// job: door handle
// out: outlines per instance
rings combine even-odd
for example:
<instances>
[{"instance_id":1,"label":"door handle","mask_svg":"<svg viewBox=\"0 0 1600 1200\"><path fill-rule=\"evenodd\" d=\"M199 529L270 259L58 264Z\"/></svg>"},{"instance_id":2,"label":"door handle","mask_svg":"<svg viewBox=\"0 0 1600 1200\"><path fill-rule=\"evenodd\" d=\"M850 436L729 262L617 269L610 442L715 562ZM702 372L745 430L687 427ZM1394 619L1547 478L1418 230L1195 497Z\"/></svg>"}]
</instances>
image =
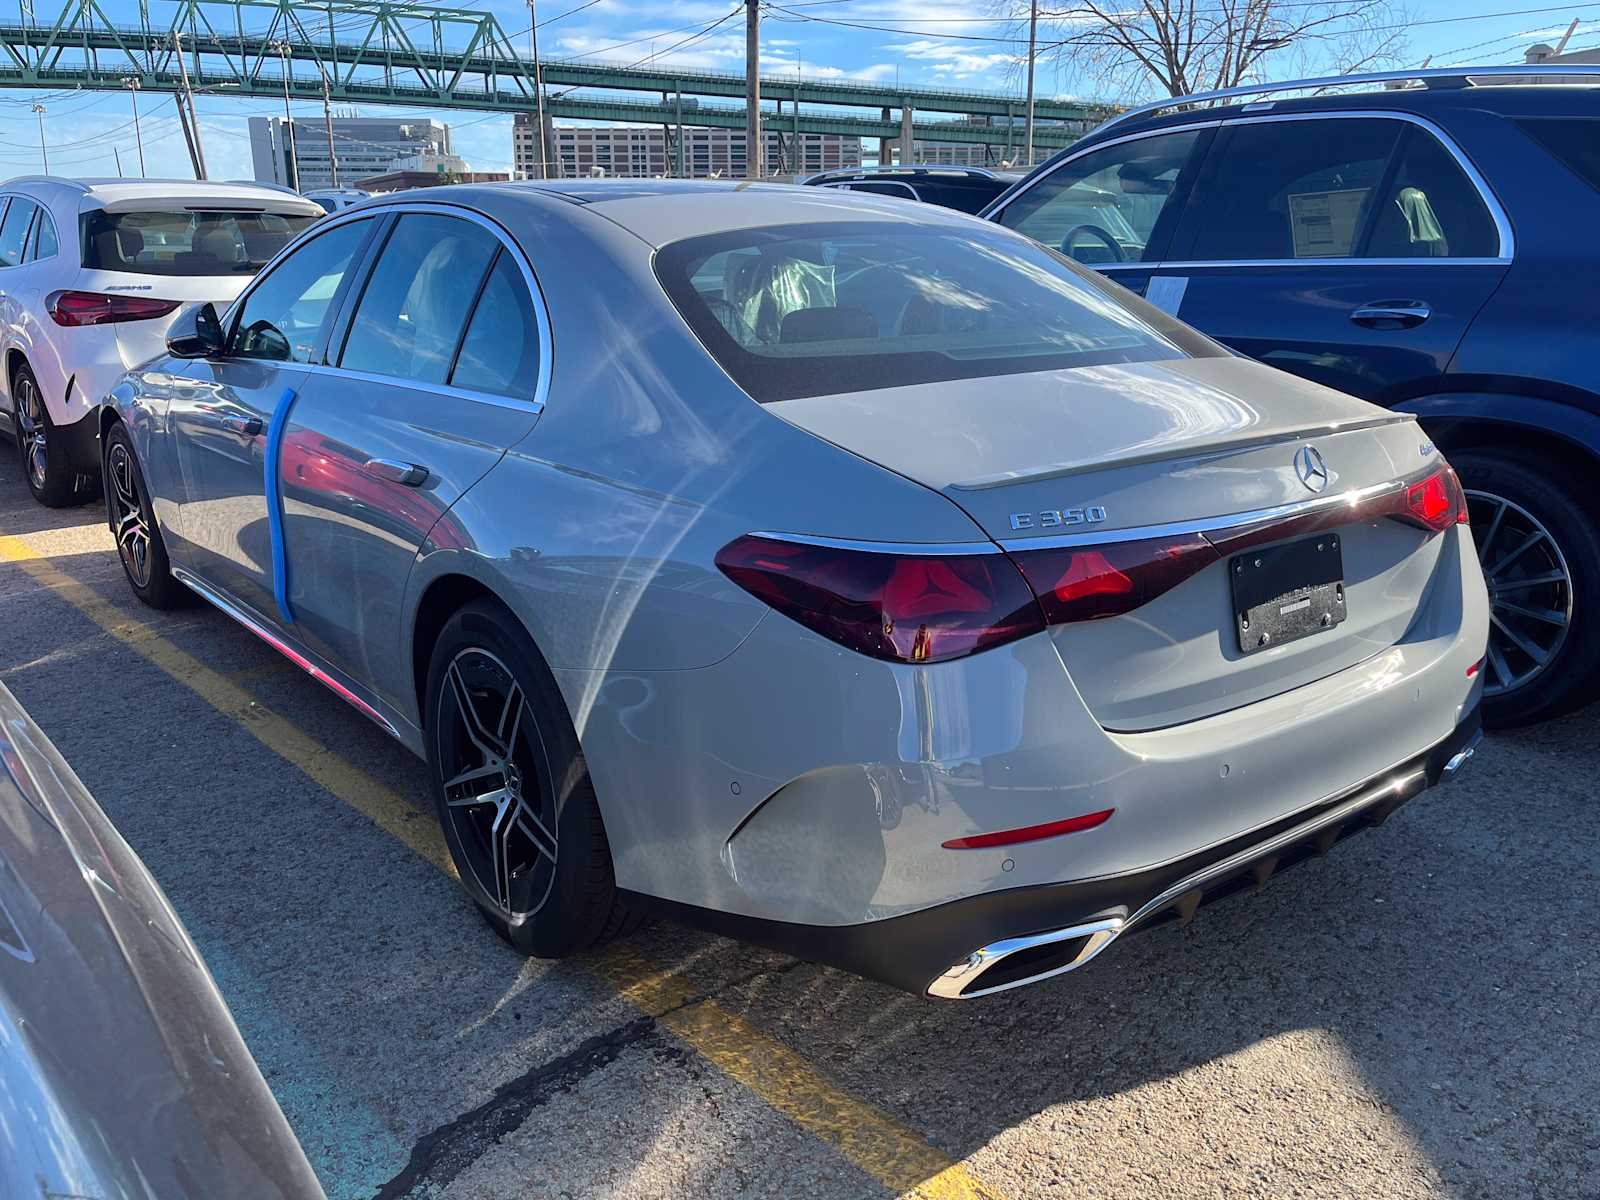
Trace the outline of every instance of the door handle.
<instances>
[{"instance_id":1,"label":"door handle","mask_svg":"<svg viewBox=\"0 0 1600 1200\"><path fill-rule=\"evenodd\" d=\"M1371 302L1351 311L1350 318L1354 323L1372 328L1395 328L1406 329L1415 327L1426 321L1431 315L1431 308L1426 302L1418 300L1386 300Z\"/></svg>"},{"instance_id":2,"label":"door handle","mask_svg":"<svg viewBox=\"0 0 1600 1200\"><path fill-rule=\"evenodd\" d=\"M429 469L422 465L381 458L372 458L365 462L364 469L367 474L384 481L397 483L411 487L419 487L428 480L430 474Z\"/></svg>"},{"instance_id":3,"label":"door handle","mask_svg":"<svg viewBox=\"0 0 1600 1200\"><path fill-rule=\"evenodd\" d=\"M247 416L231 413L223 415L220 419L220 425L229 431L247 437L253 437L259 435L263 430L263 421L257 416Z\"/></svg>"}]
</instances>

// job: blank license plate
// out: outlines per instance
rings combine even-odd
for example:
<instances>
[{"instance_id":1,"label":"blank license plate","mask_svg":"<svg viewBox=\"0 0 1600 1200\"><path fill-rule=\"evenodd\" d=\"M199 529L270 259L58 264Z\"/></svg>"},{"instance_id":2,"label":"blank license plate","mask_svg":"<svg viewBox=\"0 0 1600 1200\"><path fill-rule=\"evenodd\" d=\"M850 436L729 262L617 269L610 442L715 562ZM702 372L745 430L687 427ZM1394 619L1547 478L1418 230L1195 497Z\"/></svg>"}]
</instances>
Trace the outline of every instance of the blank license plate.
<instances>
[{"instance_id":1,"label":"blank license plate","mask_svg":"<svg viewBox=\"0 0 1600 1200\"><path fill-rule=\"evenodd\" d=\"M1340 537L1336 534L1322 534L1271 549L1242 554L1230 560L1230 573L1239 649L1247 655L1328 630L1340 624L1347 616Z\"/></svg>"}]
</instances>

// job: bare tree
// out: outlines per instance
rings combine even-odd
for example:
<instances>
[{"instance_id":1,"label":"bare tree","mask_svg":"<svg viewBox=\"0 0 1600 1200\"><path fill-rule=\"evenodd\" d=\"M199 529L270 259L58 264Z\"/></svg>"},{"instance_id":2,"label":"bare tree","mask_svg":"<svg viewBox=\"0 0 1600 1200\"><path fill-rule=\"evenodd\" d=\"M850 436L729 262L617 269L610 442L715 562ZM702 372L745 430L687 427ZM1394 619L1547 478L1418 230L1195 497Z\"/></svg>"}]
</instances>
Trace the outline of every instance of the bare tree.
<instances>
[{"instance_id":1,"label":"bare tree","mask_svg":"<svg viewBox=\"0 0 1600 1200\"><path fill-rule=\"evenodd\" d=\"M1039 11L1038 60L1055 62L1103 94L1124 97L1148 96L1155 88L1170 96L1227 88L1281 74L1347 74L1399 63L1408 23L1402 0L1130 0L1122 5L1099 0L1070 0L1070 7ZM1028 0L995 0L995 10L1017 19L1018 33L1026 37Z\"/></svg>"}]
</instances>

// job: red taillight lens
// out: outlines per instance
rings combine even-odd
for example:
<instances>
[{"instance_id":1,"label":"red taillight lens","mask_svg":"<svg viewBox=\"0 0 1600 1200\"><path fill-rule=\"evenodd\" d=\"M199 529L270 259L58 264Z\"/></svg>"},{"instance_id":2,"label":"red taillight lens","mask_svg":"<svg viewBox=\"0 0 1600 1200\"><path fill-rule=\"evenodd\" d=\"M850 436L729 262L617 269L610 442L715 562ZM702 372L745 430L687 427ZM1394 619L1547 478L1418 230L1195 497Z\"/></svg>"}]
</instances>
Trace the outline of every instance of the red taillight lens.
<instances>
[{"instance_id":1,"label":"red taillight lens","mask_svg":"<svg viewBox=\"0 0 1600 1200\"><path fill-rule=\"evenodd\" d=\"M716 555L716 564L735 583L793 620L852 650L888 661L935 662L971 654L1044 629L1040 608L1014 564L1002 554L921 555L876 552L787 541L754 535L737 538Z\"/></svg>"},{"instance_id":2,"label":"red taillight lens","mask_svg":"<svg viewBox=\"0 0 1600 1200\"><path fill-rule=\"evenodd\" d=\"M1452 469L1447 467L1407 489L1407 508L1417 523L1434 532L1440 532L1454 524L1468 522L1465 500L1459 482Z\"/></svg>"},{"instance_id":3,"label":"red taillight lens","mask_svg":"<svg viewBox=\"0 0 1600 1200\"><path fill-rule=\"evenodd\" d=\"M168 315L179 307L180 302L138 296L70 291L56 291L47 298L47 307L53 321L60 326L75 327L158 318Z\"/></svg>"},{"instance_id":4,"label":"red taillight lens","mask_svg":"<svg viewBox=\"0 0 1600 1200\"><path fill-rule=\"evenodd\" d=\"M1050 625L1124 614L1140 607L1219 559L1219 552L1200 535L1185 535L1170 539L1155 539L1082 547L1013 551L1012 556L1035 593Z\"/></svg>"}]
</instances>

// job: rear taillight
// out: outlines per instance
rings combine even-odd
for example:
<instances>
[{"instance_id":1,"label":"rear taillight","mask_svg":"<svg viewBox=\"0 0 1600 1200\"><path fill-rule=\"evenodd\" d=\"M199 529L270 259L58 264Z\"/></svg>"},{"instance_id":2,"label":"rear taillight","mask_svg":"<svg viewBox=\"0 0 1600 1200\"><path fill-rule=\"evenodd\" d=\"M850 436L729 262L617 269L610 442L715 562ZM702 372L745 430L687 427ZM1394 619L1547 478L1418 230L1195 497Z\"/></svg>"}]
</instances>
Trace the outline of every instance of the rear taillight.
<instances>
[{"instance_id":1,"label":"rear taillight","mask_svg":"<svg viewBox=\"0 0 1600 1200\"><path fill-rule=\"evenodd\" d=\"M179 307L180 302L139 296L62 290L49 294L46 303L51 319L59 326L74 327L150 319L167 316Z\"/></svg>"},{"instance_id":2,"label":"rear taillight","mask_svg":"<svg viewBox=\"0 0 1600 1200\"><path fill-rule=\"evenodd\" d=\"M1039 605L1014 564L1002 553L938 555L868 551L749 535L734 540L716 555L717 566L735 583L790 618L849 649L887 661L936 662L978 652L1044 629Z\"/></svg>"},{"instance_id":3,"label":"rear taillight","mask_svg":"<svg viewBox=\"0 0 1600 1200\"><path fill-rule=\"evenodd\" d=\"M1197 533L1166 539L1152 539L1078 547L1012 551L1011 555L1037 597L1048 624L1059 624L1124 614L1142 606L1219 559L1217 549Z\"/></svg>"},{"instance_id":4,"label":"rear taillight","mask_svg":"<svg viewBox=\"0 0 1600 1200\"><path fill-rule=\"evenodd\" d=\"M1464 495L1454 471L1448 466L1408 488L1406 494L1407 511L1414 522L1434 532L1440 532L1455 524L1465 524L1469 521Z\"/></svg>"}]
</instances>

